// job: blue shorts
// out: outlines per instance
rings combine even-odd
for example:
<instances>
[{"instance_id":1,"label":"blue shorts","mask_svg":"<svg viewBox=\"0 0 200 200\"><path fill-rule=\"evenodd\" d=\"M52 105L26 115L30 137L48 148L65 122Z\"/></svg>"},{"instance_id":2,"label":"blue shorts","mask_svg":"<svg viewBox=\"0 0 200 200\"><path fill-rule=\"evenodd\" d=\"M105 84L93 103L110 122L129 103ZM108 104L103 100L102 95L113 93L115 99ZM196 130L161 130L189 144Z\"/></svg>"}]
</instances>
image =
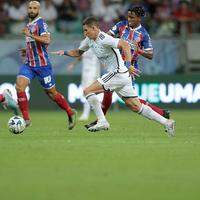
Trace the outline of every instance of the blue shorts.
<instances>
[{"instance_id":1,"label":"blue shorts","mask_svg":"<svg viewBox=\"0 0 200 200\"><path fill-rule=\"evenodd\" d=\"M25 64L21 66L19 71L18 76L22 76L27 78L30 81L36 77L37 77L41 84L43 88L48 89L53 88L51 87L55 86L55 81L51 65L49 65L41 67L30 67L29 65Z\"/></svg>"}]
</instances>

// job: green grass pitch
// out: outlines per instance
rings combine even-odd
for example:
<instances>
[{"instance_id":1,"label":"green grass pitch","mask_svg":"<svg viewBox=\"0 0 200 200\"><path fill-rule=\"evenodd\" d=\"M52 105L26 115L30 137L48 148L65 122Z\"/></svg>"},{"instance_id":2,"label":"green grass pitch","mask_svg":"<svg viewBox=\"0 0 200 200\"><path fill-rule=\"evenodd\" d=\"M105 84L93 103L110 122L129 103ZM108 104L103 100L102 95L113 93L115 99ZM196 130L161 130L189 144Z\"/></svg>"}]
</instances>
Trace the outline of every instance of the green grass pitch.
<instances>
[{"instance_id":1,"label":"green grass pitch","mask_svg":"<svg viewBox=\"0 0 200 200\"><path fill-rule=\"evenodd\" d=\"M175 110L172 117L176 120L176 138L170 138L165 135L163 127L142 117L127 111L111 112L107 115L112 128L108 131L96 133L88 133L83 126L85 123L78 123L74 130L68 131L65 124L65 113L52 111L42 112L31 111L33 125L20 135L13 135L8 132L6 125L11 114L7 112L0 112L0 200L7 200L116 200L196 200L200 199L200 136L199 111L179 111ZM91 119L95 119L93 115Z\"/></svg>"}]
</instances>

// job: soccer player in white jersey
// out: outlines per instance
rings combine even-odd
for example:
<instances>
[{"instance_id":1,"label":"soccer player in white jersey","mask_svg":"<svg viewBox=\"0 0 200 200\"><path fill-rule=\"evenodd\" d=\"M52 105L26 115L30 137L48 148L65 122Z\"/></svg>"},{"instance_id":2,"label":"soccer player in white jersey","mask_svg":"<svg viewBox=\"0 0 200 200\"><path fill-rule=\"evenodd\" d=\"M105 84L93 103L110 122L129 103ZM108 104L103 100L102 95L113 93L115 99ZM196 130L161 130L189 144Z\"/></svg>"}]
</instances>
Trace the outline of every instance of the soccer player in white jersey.
<instances>
[{"instance_id":1,"label":"soccer player in white jersey","mask_svg":"<svg viewBox=\"0 0 200 200\"><path fill-rule=\"evenodd\" d=\"M89 49L89 50L82 54L81 58L76 58L78 59L68 65L68 70L72 70L75 66L77 62L81 60L82 62L82 67L81 80L81 84L83 89L87 87L93 83L100 75L100 63L98 59L95 55L91 49ZM85 98L85 101L83 103L83 111L79 119L81 121L83 121L88 120L90 112L90 106L87 100Z\"/></svg>"},{"instance_id":2,"label":"soccer player in white jersey","mask_svg":"<svg viewBox=\"0 0 200 200\"><path fill-rule=\"evenodd\" d=\"M93 109L96 115L98 120L97 124L89 128L88 127L88 131L94 131L107 130L110 126L102 110L101 105L98 99L96 94L104 92L105 90L110 91L115 91L123 100L128 107L133 111L151 120L153 120L165 126L166 129L169 136L174 136L175 132L175 121L171 119L167 119L162 116L154 111L147 105L141 104L139 100L135 90L132 86L132 80L131 76L134 76L137 72L131 64L131 53L129 44L125 41L121 39L115 38L103 32L99 28L99 23L97 19L93 17L87 17L83 22L83 29L85 38L81 46L77 49L67 51L61 50L52 53L59 55L65 55L73 57L77 57L81 56L84 52L91 48L100 61L107 69L107 73L105 74L88 87L84 89L84 94L89 103ZM122 58L119 49L123 50L125 57L125 62Z\"/></svg>"}]
</instances>

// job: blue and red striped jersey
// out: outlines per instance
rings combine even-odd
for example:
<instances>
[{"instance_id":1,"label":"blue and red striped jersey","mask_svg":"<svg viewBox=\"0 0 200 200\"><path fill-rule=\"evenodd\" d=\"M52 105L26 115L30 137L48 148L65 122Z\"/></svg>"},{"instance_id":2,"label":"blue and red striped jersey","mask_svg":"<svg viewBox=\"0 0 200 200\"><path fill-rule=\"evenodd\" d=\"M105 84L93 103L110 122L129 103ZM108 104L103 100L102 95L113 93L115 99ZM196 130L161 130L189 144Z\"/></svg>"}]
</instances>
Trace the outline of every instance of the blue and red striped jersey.
<instances>
[{"instance_id":1,"label":"blue and red striped jersey","mask_svg":"<svg viewBox=\"0 0 200 200\"><path fill-rule=\"evenodd\" d=\"M132 57L132 61L136 66L137 68L137 63L139 55L134 50L135 45L134 42L138 42L137 43L141 49L146 50L152 50L153 48L150 36L149 35L145 28L141 25L140 24L137 28L133 29L130 27L127 20L125 20L119 22L112 27L109 31L113 36L121 38L125 40L130 44L131 48ZM121 53L124 60L124 55L122 51Z\"/></svg>"},{"instance_id":2,"label":"blue and red striped jersey","mask_svg":"<svg viewBox=\"0 0 200 200\"><path fill-rule=\"evenodd\" d=\"M27 64L32 67L42 66L46 66L50 64L49 56L48 55L47 51L48 45L34 40L33 38L29 37L26 36L26 64ZM48 27L47 25L41 17L38 17L38 18L27 24L27 26L31 34L40 36L44 34L50 34L48 31Z\"/></svg>"}]
</instances>

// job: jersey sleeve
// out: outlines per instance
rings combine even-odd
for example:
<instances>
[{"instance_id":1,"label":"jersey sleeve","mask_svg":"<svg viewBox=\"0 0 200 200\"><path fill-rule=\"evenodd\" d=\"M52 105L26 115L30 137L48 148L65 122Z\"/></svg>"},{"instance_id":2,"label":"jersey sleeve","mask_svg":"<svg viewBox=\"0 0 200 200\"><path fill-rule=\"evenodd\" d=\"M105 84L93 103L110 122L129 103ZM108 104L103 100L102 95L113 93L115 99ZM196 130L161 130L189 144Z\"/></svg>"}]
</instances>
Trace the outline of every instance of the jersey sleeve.
<instances>
[{"instance_id":1,"label":"jersey sleeve","mask_svg":"<svg viewBox=\"0 0 200 200\"><path fill-rule=\"evenodd\" d=\"M48 30L48 25L43 21L45 20L40 20L38 24L39 28L39 35L50 34L50 32Z\"/></svg>"},{"instance_id":2,"label":"jersey sleeve","mask_svg":"<svg viewBox=\"0 0 200 200\"><path fill-rule=\"evenodd\" d=\"M144 50L152 50L153 48L151 39L148 33L146 32L143 37L143 39L141 43L141 47L142 46Z\"/></svg>"},{"instance_id":3,"label":"jersey sleeve","mask_svg":"<svg viewBox=\"0 0 200 200\"><path fill-rule=\"evenodd\" d=\"M119 22L113 26L109 31L113 36L117 36L119 33L119 28L121 23Z\"/></svg>"},{"instance_id":4,"label":"jersey sleeve","mask_svg":"<svg viewBox=\"0 0 200 200\"><path fill-rule=\"evenodd\" d=\"M100 33L99 38L100 38L102 43L104 46L108 46L112 48L117 48L120 40L119 38L115 38L107 34L104 34Z\"/></svg>"},{"instance_id":5,"label":"jersey sleeve","mask_svg":"<svg viewBox=\"0 0 200 200\"><path fill-rule=\"evenodd\" d=\"M81 51L87 51L89 48L88 42L88 38L85 38L85 39L81 41L79 48Z\"/></svg>"}]
</instances>

